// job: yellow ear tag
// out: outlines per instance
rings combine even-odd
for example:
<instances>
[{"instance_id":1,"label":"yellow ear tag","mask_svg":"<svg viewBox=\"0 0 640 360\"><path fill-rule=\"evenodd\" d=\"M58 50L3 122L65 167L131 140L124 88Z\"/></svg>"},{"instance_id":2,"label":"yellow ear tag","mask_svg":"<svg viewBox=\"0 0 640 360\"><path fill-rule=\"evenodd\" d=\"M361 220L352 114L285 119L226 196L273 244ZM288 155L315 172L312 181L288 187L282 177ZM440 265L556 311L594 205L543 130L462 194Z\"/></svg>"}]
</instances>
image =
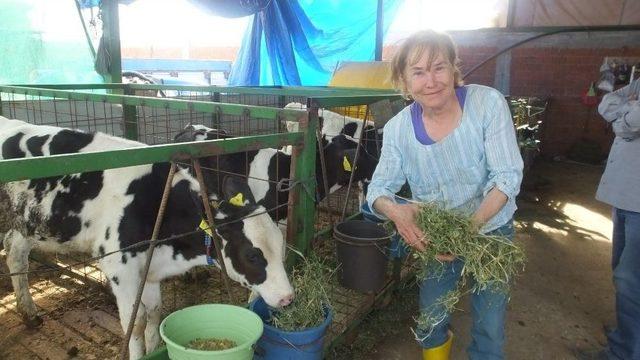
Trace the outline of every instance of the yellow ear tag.
<instances>
[{"instance_id":1,"label":"yellow ear tag","mask_svg":"<svg viewBox=\"0 0 640 360\"><path fill-rule=\"evenodd\" d=\"M346 155L343 158L343 167L345 171L351 172L352 170L351 164L350 164Z\"/></svg>"},{"instance_id":2,"label":"yellow ear tag","mask_svg":"<svg viewBox=\"0 0 640 360\"><path fill-rule=\"evenodd\" d=\"M229 203L235 206L241 207L245 206L244 203L243 194L241 193L239 193L233 197L229 200Z\"/></svg>"},{"instance_id":3,"label":"yellow ear tag","mask_svg":"<svg viewBox=\"0 0 640 360\"><path fill-rule=\"evenodd\" d=\"M201 229L207 234L210 236L213 236L212 231L212 230L209 226L207 222L203 219L200 224L199 227Z\"/></svg>"}]
</instances>

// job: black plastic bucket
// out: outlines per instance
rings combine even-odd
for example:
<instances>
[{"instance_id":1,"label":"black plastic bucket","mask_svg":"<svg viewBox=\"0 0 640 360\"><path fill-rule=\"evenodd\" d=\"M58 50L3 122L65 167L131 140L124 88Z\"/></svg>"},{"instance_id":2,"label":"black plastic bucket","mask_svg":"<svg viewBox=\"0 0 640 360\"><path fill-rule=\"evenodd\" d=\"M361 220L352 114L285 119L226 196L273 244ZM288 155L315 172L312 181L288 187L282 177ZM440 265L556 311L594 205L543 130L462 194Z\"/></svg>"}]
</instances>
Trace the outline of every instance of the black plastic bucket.
<instances>
[{"instance_id":1,"label":"black plastic bucket","mask_svg":"<svg viewBox=\"0 0 640 360\"><path fill-rule=\"evenodd\" d=\"M392 234L390 234L381 226L371 222L359 220L352 220L337 224L334 228L334 237L336 241L337 259L340 266L338 272L339 283L344 287L364 292L379 292L384 285L388 259L388 248Z\"/></svg>"}]
</instances>

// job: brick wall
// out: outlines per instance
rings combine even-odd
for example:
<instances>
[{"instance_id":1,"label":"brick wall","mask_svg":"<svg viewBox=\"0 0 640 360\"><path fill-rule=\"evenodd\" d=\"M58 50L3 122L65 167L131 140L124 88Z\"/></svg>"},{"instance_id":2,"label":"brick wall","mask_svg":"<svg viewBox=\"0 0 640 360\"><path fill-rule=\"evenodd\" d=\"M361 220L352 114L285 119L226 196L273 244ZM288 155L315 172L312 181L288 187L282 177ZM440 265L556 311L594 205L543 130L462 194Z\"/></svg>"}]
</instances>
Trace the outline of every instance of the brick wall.
<instances>
[{"instance_id":1,"label":"brick wall","mask_svg":"<svg viewBox=\"0 0 640 360\"><path fill-rule=\"evenodd\" d=\"M496 53L497 49L496 47L485 47L479 46L477 47L459 47L458 49L459 57L461 61L461 70L463 74L465 74L478 64ZM481 84L491 86L493 86L497 61L493 60L474 71L471 75L465 79L465 83L470 84Z\"/></svg>"},{"instance_id":2,"label":"brick wall","mask_svg":"<svg viewBox=\"0 0 640 360\"><path fill-rule=\"evenodd\" d=\"M581 95L585 92L591 82L599 78L599 69L606 56L640 56L640 47L634 48L530 48L516 49L512 52L511 75L511 94L546 97L551 97L543 134L542 151L546 156L566 155L577 142L590 142L598 145L604 157L607 154L613 139L612 133L597 112L597 108L587 106L582 103Z\"/></svg>"},{"instance_id":3,"label":"brick wall","mask_svg":"<svg viewBox=\"0 0 640 360\"><path fill-rule=\"evenodd\" d=\"M548 97L550 101L541 136L542 144L541 149L543 156L550 157L559 155L568 156L574 147L586 144L589 149L597 148L603 157L607 156L613 137L613 133L597 112L596 107L588 107L581 102L581 96L592 81L598 81L600 66L606 56L626 57L640 57L640 42L636 36L630 37L593 33L568 36L548 42L526 44L511 51L510 80L510 88L509 95ZM493 54L498 49L515 42L515 39L505 39L504 35L486 36L472 41L459 34L454 36L459 45L459 52L463 65L463 73ZM466 79L466 83L474 83L494 86L494 78L496 71L495 60L479 69ZM573 45L571 39L577 40ZM583 152L584 146L578 149ZM495 44L499 46L486 46Z\"/></svg>"}]
</instances>

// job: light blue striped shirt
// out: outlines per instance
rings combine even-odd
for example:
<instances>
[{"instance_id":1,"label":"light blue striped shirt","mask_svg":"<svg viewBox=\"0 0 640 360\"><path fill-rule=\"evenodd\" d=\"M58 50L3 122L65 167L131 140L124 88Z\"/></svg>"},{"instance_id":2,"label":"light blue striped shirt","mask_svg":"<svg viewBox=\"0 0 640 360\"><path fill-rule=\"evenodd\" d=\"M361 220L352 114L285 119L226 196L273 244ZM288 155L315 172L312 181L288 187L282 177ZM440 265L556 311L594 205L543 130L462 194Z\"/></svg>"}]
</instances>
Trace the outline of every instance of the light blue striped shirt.
<instances>
[{"instance_id":1,"label":"light blue striped shirt","mask_svg":"<svg viewBox=\"0 0 640 360\"><path fill-rule=\"evenodd\" d=\"M484 233L494 230L505 224L512 218L516 208L515 199L521 185L523 164L516 139L515 131L507 102L499 91L482 85L468 85L461 123L455 130L443 139L431 145L423 145L416 138L411 119L410 107L405 108L385 125L381 157L368 188L367 200L370 205L380 196L392 198L408 180L414 201L437 203L447 209L454 209L470 216L477 210L484 197L495 186L508 197L507 203L480 231Z\"/></svg>"}]
</instances>

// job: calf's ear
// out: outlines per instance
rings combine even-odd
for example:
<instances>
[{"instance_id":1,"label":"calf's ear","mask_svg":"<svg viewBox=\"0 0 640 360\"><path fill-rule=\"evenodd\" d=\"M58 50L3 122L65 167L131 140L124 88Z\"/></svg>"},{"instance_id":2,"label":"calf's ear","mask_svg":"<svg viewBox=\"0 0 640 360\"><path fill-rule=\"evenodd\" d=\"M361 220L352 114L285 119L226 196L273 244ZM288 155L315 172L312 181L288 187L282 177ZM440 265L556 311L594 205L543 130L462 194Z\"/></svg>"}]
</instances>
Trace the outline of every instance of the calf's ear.
<instances>
[{"instance_id":1,"label":"calf's ear","mask_svg":"<svg viewBox=\"0 0 640 360\"><path fill-rule=\"evenodd\" d=\"M224 199L232 205L239 207L242 207L251 204L255 204L255 201L250 189L246 181L236 176L228 176L223 179L223 186L222 188Z\"/></svg>"}]
</instances>

